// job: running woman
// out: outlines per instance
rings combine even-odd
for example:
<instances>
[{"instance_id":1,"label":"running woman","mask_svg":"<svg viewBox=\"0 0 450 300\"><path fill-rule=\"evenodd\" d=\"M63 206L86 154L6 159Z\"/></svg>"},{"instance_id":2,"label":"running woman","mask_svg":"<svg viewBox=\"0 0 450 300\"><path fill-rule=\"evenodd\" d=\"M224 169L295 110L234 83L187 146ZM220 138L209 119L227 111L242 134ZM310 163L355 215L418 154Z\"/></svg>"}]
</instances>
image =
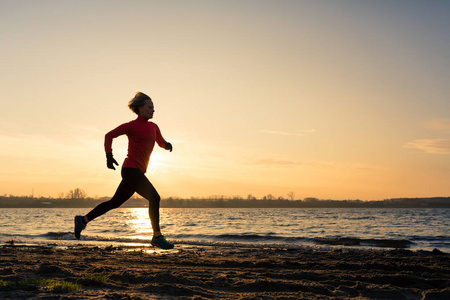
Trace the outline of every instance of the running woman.
<instances>
[{"instance_id":1,"label":"running woman","mask_svg":"<svg viewBox=\"0 0 450 300\"><path fill-rule=\"evenodd\" d=\"M116 192L110 200L100 204L84 216L75 216L75 238L80 239L81 232L89 222L111 210L119 207L126 201L136 192L149 201L149 215L153 231L152 245L164 249L171 249L175 246L166 240L161 232L159 221L160 196L156 190L144 174L145 174L155 142L161 147L171 152L173 148L171 144L165 141L158 127L155 123L147 121L152 118L155 111L153 102L149 96L138 91L133 99L129 101L128 106L132 111L138 115L136 119L130 122L121 125L106 134L104 144L108 168L115 170L114 164L118 166L117 161L113 158L112 149L112 142L114 138L125 134L128 138L128 154L122 166L121 174L122 180L118 187Z\"/></svg>"}]
</instances>

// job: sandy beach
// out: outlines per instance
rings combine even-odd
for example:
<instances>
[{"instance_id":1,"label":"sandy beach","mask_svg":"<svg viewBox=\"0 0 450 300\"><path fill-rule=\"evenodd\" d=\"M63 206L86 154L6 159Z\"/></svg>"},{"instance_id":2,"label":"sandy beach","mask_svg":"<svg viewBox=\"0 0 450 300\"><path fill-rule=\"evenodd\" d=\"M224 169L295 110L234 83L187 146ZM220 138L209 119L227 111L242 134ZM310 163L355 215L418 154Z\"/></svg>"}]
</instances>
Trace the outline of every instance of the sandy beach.
<instances>
[{"instance_id":1,"label":"sandy beach","mask_svg":"<svg viewBox=\"0 0 450 300\"><path fill-rule=\"evenodd\" d=\"M270 299L274 298L283 299L450 299L450 255L438 251L376 250L320 249L309 248L292 250L280 248L243 249L187 246L169 251L155 251L151 248L134 250L109 247L79 247L60 248L45 246L30 247L10 245L0 247L0 299Z\"/></svg>"}]
</instances>

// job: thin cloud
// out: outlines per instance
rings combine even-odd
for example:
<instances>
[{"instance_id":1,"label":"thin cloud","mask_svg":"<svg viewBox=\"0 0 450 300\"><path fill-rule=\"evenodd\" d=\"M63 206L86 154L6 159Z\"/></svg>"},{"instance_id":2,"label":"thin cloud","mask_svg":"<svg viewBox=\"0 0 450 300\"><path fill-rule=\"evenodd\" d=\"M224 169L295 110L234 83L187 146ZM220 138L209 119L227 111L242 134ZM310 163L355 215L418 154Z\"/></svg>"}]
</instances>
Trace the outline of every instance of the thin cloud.
<instances>
[{"instance_id":1,"label":"thin cloud","mask_svg":"<svg viewBox=\"0 0 450 300\"><path fill-rule=\"evenodd\" d=\"M420 139L406 144L404 147L409 148L417 149L426 152L424 153L437 154L450 154L450 140L448 139Z\"/></svg>"},{"instance_id":2,"label":"thin cloud","mask_svg":"<svg viewBox=\"0 0 450 300\"><path fill-rule=\"evenodd\" d=\"M307 130L300 130L300 132L294 133L281 131L265 130L260 130L260 132L270 134L280 135L287 136L305 136L306 134L315 132L315 129L309 129Z\"/></svg>"},{"instance_id":3,"label":"thin cloud","mask_svg":"<svg viewBox=\"0 0 450 300\"><path fill-rule=\"evenodd\" d=\"M450 130L450 120L448 119L439 119L437 120L432 120L427 122L426 125L429 128L435 130Z\"/></svg>"},{"instance_id":4,"label":"thin cloud","mask_svg":"<svg viewBox=\"0 0 450 300\"><path fill-rule=\"evenodd\" d=\"M317 160L311 160L301 161L293 159L281 158L263 158L249 162L254 165L258 165L268 167L293 167L298 166L311 167L319 169L338 170L343 169L347 170L364 171L373 171L386 170L386 167L384 166L354 162L323 161Z\"/></svg>"},{"instance_id":5,"label":"thin cloud","mask_svg":"<svg viewBox=\"0 0 450 300\"><path fill-rule=\"evenodd\" d=\"M262 159L254 161L253 164L259 165L270 166L287 167L296 165L300 165L301 163L297 161L285 159L281 159L265 158L267 159Z\"/></svg>"}]
</instances>

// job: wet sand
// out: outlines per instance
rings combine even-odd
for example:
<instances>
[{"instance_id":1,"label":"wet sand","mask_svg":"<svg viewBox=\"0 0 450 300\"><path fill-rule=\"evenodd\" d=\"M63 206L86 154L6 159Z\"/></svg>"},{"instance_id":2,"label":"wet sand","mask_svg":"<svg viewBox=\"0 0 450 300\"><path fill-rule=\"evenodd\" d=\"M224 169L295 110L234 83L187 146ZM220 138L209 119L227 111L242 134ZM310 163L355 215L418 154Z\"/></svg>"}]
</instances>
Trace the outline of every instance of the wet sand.
<instances>
[{"instance_id":1,"label":"wet sand","mask_svg":"<svg viewBox=\"0 0 450 300\"><path fill-rule=\"evenodd\" d=\"M278 249L253 249L185 247L170 251L135 250L131 252L116 248L80 247L65 248L45 247L1 246L0 251L0 299L276 299L450 299L450 255L440 252L397 250L352 250L307 248L298 250ZM68 287L64 286L52 290L49 283L68 283Z\"/></svg>"}]
</instances>

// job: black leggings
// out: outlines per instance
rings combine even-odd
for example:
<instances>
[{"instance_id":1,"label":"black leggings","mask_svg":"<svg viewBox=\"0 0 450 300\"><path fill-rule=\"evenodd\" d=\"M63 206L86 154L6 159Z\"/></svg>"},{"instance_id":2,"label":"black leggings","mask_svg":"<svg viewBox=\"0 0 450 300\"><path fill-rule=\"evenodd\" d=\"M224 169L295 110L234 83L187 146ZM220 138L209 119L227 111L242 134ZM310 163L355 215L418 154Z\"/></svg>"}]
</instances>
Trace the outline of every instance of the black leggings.
<instances>
[{"instance_id":1,"label":"black leggings","mask_svg":"<svg viewBox=\"0 0 450 300\"><path fill-rule=\"evenodd\" d=\"M119 207L131 197L136 192L149 201L149 215L154 233L160 231L159 218L160 196L143 172L136 168L122 168L121 174L122 176L122 180L114 196L108 201L101 203L86 215L89 221L91 221L111 210Z\"/></svg>"}]
</instances>

